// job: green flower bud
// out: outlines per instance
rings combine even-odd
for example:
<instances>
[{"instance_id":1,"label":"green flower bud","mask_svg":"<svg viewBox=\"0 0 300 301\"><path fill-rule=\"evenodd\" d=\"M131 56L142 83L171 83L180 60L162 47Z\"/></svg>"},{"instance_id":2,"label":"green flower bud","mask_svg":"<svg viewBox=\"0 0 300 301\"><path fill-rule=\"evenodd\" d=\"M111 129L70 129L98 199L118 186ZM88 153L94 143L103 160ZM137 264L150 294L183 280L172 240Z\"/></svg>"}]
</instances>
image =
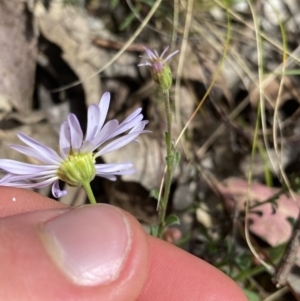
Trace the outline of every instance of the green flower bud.
<instances>
[{"instance_id":1,"label":"green flower bud","mask_svg":"<svg viewBox=\"0 0 300 301\"><path fill-rule=\"evenodd\" d=\"M168 90L171 88L172 82L172 73L170 68L168 64L166 64L162 61L155 61L157 62L153 62L151 67L151 71L153 79L158 85L162 90Z\"/></svg>"}]
</instances>

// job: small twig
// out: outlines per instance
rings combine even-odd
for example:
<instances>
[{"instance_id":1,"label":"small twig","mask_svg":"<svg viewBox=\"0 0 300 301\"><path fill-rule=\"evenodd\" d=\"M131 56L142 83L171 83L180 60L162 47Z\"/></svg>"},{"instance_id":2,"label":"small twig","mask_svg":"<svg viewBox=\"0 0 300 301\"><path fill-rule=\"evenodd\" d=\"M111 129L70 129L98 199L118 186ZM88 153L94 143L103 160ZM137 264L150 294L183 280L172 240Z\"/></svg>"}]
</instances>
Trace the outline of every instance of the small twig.
<instances>
[{"instance_id":1,"label":"small twig","mask_svg":"<svg viewBox=\"0 0 300 301\"><path fill-rule=\"evenodd\" d=\"M267 199L264 201L256 203L249 207L249 211L254 209L255 208L267 203L271 203L271 204L275 203L276 200L283 194L287 192L287 189L284 187L282 188L272 196Z\"/></svg>"},{"instance_id":2,"label":"small twig","mask_svg":"<svg viewBox=\"0 0 300 301\"><path fill-rule=\"evenodd\" d=\"M96 38L92 40L93 44L102 48L104 48L118 50L122 49L125 43L114 41L104 39L100 38ZM143 52L144 50L144 44L130 44L126 49L126 51L135 52Z\"/></svg>"}]
</instances>

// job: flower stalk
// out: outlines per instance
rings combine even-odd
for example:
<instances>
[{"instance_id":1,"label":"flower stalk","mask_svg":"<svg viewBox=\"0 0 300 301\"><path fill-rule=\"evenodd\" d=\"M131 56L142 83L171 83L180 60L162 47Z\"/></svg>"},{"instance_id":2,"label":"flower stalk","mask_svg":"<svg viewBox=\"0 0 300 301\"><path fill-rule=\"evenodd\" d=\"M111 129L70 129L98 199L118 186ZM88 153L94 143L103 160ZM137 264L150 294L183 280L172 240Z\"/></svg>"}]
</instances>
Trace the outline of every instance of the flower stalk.
<instances>
[{"instance_id":1,"label":"flower stalk","mask_svg":"<svg viewBox=\"0 0 300 301\"><path fill-rule=\"evenodd\" d=\"M94 195L90 185L90 182L85 182L83 183L82 184L82 185L85 190L87 194L88 200L89 200L91 204L95 204L97 203Z\"/></svg>"},{"instance_id":2,"label":"flower stalk","mask_svg":"<svg viewBox=\"0 0 300 301\"><path fill-rule=\"evenodd\" d=\"M165 221L166 213L169 197L172 180L173 174L174 158L174 154L172 142L172 115L170 105L169 90L165 90L161 92L163 92L165 108L166 117L167 125L167 132L165 133L166 155L166 163L167 167L165 181L163 197L162 198L159 205L159 220L158 237L162 238L165 228Z\"/></svg>"},{"instance_id":3,"label":"flower stalk","mask_svg":"<svg viewBox=\"0 0 300 301\"><path fill-rule=\"evenodd\" d=\"M158 200L158 204L159 210L158 209L159 221L158 226L154 232L152 233L156 236L162 238L165 230L168 225L166 221L166 213L170 192L172 182L173 172L175 160L175 151L172 144L172 115L170 103L170 94L169 92L172 85L172 75L170 67L166 62L173 56L178 52L178 50L170 54L164 59L164 54L168 51L169 47L165 48L165 49L160 56L156 50L152 51L144 47L145 50L148 56L148 60L145 62L138 65L139 66L149 66L151 71L152 77L154 81L158 86L162 92L164 100L166 117L167 126L167 130L165 133L166 155L166 164L167 170L166 170L164 190L162 199Z\"/></svg>"}]
</instances>

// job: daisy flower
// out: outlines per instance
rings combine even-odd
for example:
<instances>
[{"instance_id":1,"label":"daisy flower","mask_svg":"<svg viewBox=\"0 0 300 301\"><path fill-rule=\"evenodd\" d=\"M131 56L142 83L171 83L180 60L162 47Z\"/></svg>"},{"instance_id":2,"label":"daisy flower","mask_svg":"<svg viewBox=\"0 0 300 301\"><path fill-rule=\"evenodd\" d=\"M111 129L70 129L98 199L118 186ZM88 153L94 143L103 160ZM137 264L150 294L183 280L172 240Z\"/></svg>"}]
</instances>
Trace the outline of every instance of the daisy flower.
<instances>
[{"instance_id":1,"label":"daisy flower","mask_svg":"<svg viewBox=\"0 0 300 301\"><path fill-rule=\"evenodd\" d=\"M140 108L136 110L121 123L116 120L111 120L105 123L110 101L110 95L107 91L102 97L98 105L94 104L88 107L88 120L85 138L78 120L74 114L69 114L67 120L61 126L59 138L59 152L58 152L22 133L18 134L19 139L27 145L10 145L11 148L17 151L42 162L41 165L30 164L7 159L0 159L0 169L7 173L0 181L0 185L24 188L40 188L52 184L52 192L54 196L58 198L66 194L68 192L59 189L59 179L71 186L82 186L91 192L89 183L97 176L103 177L113 181L116 180L116 176L130 174L135 172L132 163L104 164L96 164L96 158L104 154L118 149L135 140L139 134L146 132L144 128L148 121L144 120ZM95 202L94 197L92 201L87 190L90 201Z\"/></svg>"},{"instance_id":2,"label":"daisy flower","mask_svg":"<svg viewBox=\"0 0 300 301\"><path fill-rule=\"evenodd\" d=\"M177 53L180 51L178 50L174 51L165 58L164 57L169 48L169 46L164 49L164 50L160 56L156 50L152 51L149 49L145 47L144 48L148 56L147 60L143 63L138 64L139 67L144 66L149 66L154 80L160 87L162 90L166 90L170 89L172 82L172 77L171 70L168 64L167 65L167 61Z\"/></svg>"}]
</instances>

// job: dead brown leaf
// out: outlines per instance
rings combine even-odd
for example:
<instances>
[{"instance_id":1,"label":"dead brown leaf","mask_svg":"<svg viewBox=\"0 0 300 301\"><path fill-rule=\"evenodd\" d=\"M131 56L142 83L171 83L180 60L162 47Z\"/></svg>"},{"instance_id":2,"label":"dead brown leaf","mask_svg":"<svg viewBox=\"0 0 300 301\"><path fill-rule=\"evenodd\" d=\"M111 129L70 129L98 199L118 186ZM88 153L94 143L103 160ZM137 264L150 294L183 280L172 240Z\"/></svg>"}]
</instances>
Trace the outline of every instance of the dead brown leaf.
<instances>
[{"instance_id":1,"label":"dead brown leaf","mask_svg":"<svg viewBox=\"0 0 300 301\"><path fill-rule=\"evenodd\" d=\"M22 1L12 0L4 0L0 2L0 55L0 110L10 111L12 106L19 111L29 111L31 107L34 84L37 53L37 36L34 24L34 18L26 7L26 3Z\"/></svg>"},{"instance_id":2,"label":"dead brown leaf","mask_svg":"<svg viewBox=\"0 0 300 301\"><path fill-rule=\"evenodd\" d=\"M299 210L300 200L300 196L296 194L296 201L285 194L281 194L276 201L276 206L270 203L266 203L256 207L252 210L250 210L248 215L251 222L249 226L250 231L267 242L272 246L276 246L283 243L287 242L291 236L292 232L292 225L289 219L296 220ZM253 183L248 187L247 181L235 178L230 178L217 187L223 197L226 205L232 209L237 207L240 210L244 210L246 202L249 201L249 207L269 199L275 195L279 190L275 188L271 188L258 183Z\"/></svg>"}]
</instances>

